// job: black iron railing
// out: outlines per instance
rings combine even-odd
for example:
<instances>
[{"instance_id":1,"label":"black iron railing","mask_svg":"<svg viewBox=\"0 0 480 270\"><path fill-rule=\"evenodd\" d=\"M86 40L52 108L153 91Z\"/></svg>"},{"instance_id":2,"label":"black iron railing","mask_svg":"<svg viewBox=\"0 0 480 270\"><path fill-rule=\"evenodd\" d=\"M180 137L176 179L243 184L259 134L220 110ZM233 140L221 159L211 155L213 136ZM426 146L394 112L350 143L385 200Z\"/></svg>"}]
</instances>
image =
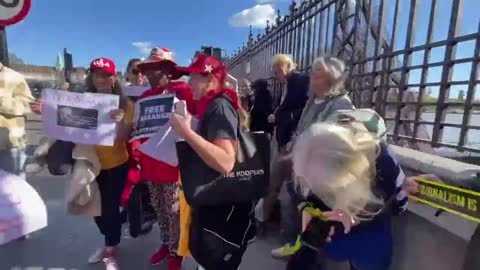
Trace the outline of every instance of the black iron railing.
<instances>
[{"instance_id":1,"label":"black iron railing","mask_svg":"<svg viewBox=\"0 0 480 270\"><path fill-rule=\"evenodd\" d=\"M348 85L351 96L357 107L373 107L386 119L391 142L429 152L434 147L445 147L464 151L480 153L480 101L476 99L475 91L480 79L477 74L480 57L480 21L478 17L468 18L478 29L473 33L461 35L460 24L464 1L460 0L305 0L299 4L292 2L289 14L282 17L279 13L275 22L269 22L265 32L255 38L250 34L247 43L229 58L228 64L231 74L239 79L246 78L250 80L272 77L271 60L276 53L289 53L299 65L299 69L307 72L315 58L323 55L336 56L345 60L349 67L350 77ZM438 21L446 20L448 30L445 37L433 39L438 30ZM419 26L425 27L418 19L427 23L425 32L425 43L419 44L415 40ZM457 55L457 47L471 45L472 53L467 57ZM461 68L470 76L466 79L456 80L452 73ZM272 86L275 100L279 100L281 88L276 82ZM450 97L456 90L458 98ZM448 18L445 12L444 6L448 6ZM440 6L443 12L439 15Z\"/></svg>"}]
</instances>

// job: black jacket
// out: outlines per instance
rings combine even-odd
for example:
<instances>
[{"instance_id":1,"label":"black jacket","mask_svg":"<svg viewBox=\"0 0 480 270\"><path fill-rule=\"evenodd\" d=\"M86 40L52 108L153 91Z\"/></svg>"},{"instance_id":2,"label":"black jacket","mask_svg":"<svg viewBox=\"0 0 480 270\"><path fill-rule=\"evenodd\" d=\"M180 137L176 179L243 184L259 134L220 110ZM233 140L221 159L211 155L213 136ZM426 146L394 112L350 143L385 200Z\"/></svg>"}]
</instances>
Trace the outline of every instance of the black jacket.
<instances>
[{"instance_id":1,"label":"black jacket","mask_svg":"<svg viewBox=\"0 0 480 270\"><path fill-rule=\"evenodd\" d=\"M263 79L259 79L253 83L254 92L254 96L253 107L250 113L251 119L250 131L254 132L257 131L263 131L267 133L272 133L273 126L268 122L268 116L273 113L273 100L271 94L268 89L268 82Z\"/></svg>"},{"instance_id":2,"label":"black jacket","mask_svg":"<svg viewBox=\"0 0 480 270\"><path fill-rule=\"evenodd\" d=\"M294 72L287 78L287 92L284 100L280 106L277 109L275 113L276 123L276 137L279 148L286 145L290 141L300 119L303 110L308 99L309 83L309 76L298 72Z\"/></svg>"}]
</instances>

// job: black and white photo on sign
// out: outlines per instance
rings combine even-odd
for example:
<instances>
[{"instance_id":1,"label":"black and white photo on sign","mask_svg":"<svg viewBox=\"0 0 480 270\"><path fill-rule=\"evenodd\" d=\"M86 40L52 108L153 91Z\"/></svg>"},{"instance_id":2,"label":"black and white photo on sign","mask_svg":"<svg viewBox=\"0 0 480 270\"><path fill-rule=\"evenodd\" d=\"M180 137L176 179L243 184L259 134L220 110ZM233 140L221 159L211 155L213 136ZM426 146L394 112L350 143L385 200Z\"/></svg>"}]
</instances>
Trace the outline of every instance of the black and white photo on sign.
<instances>
[{"instance_id":1,"label":"black and white photo on sign","mask_svg":"<svg viewBox=\"0 0 480 270\"><path fill-rule=\"evenodd\" d=\"M43 125L44 130L47 136L52 138L76 143L102 145L110 146L114 144L116 133L116 124L112 119L110 115L111 111L119 108L119 96L110 94L88 93L78 93L49 89L42 90L42 98L44 106L42 113Z\"/></svg>"},{"instance_id":2,"label":"black and white photo on sign","mask_svg":"<svg viewBox=\"0 0 480 270\"><path fill-rule=\"evenodd\" d=\"M173 95L164 95L158 96L144 98L139 100L135 104L134 117L135 127L132 136L132 140L143 138L148 138L154 135L162 126L166 125L169 121L170 115L173 109L173 104L178 99Z\"/></svg>"},{"instance_id":3,"label":"black and white photo on sign","mask_svg":"<svg viewBox=\"0 0 480 270\"><path fill-rule=\"evenodd\" d=\"M94 109L88 109L70 106L58 105L57 108L57 124L60 126L77 128L84 129L96 130L98 126L98 110Z\"/></svg>"}]
</instances>

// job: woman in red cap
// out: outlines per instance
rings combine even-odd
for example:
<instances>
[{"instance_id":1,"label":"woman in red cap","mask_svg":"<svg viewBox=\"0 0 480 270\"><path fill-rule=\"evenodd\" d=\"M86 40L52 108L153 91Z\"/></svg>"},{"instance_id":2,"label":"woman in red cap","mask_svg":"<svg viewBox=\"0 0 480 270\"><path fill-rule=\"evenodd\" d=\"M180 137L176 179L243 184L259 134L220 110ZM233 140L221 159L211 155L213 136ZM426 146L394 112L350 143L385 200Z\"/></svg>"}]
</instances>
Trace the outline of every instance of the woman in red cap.
<instances>
[{"instance_id":1,"label":"woman in red cap","mask_svg":"<svg viewBox=\"0 0 480 270\"><path fill-rule=\"evenodd\" d=\"M155 159L138 151L139 146L149 138L144 138L132 142L132 146L134 154L141 168L140 173L140 180L149 182L150 195L153 206L156 210L160 227L162 246L150 259L151 265L156 265L165 259L168 259L168 270L180 270L183 258L177 255L180 225L178 203L178 187L179 171L178 166L174 167L164 162ZM172 82L184 75L178 70L173 58L172 52L164 48L154 48L151 53L150 59L138 65L138 69L146 76L152 88L144 93L140 98L170 94L176 94L177 98L186 101L188 110L192 108L192 95L187 83L183 82Z\"/></svg>"},{"instance_id":2,"label":"woman in red cap","mask_svg":"<svg viewBox=\"0 0 480 270\"><path fill-rule=\"evenodd\" d=\"M127 175L129 154L127 150L127 143L132 129L133 113L133 104L123 94L121 85L116 76L116 69L115 64L112 60L105 58L99 58L92 61L90 65L89 73L86 79L87 92L119 95L119 108L111 111L110 116L117 124L117 132L115 141L113 146L107 146L95 145L95 151L101 166L101 170L96 179L99 188L101 200L101 215L94 218L96 224L104 238L105 243L103 247L99 248L95 252L87 261L91 264L100 262L104 260L107 270L119 270L115 256L115 247L120 243L121 237L121 226L122 222L120 212L120 202ZM41 113L43 105L41 101L37 101L35 105L37 109L36 113Z\"/></svg>"},{"instance_id":3,"label":"woman in red cap","mask_svg":"<svg viewBox=\"0 0 480 270\"><path fill-rule=\"evenodd\" d=\"M179 69L191 75L190 84L193 91L193 98L197 103L196 111L200 120L200 124L205 132L200 135L191 128L191 115L182 116L174 113L171 117L171 125L180 137L184 138L191 147L209 167L223 174L229 173L233 169L236 158L236 149L238 142L238 131L240 127L238 110L240 109L237 93L233 90L226 88L225 84L228 74L226 67L216 58L206 55L199 55L190 67ZM255 237L255 224L251 214L254 212L254 202L243 202L203 207L192 207L192 216L190 232L190 242L189 247L193 257L205 270L237 270L240 264L248 243Z\"/></svg>"},{"instance_id":4,"label":"woman in red cap","mask_svg":"<svg viewBox=\"0 0 480 270\"><path fill-rule=\"evenodd\" d=\"M116 78L116 69L113 61L106 58L100 58L92 61L90 67L90 72L86 79L87 92L119 95L120 99L120 104L119 109L111 111L111 116L117 123L117 135L113 146L104 146L96 145L95 149L101 165L102 169L96 179L100 191L102 207L101 212L101 216L94 218L98 228L105 238L105 245L94 253L89 259L89 263L96 263L103 260L108 270L114 270L118 269L117 263L115 257L115 247L120 243L121 237L121 221L119 208L121 196L127 175L129 155L127 149L127 142L132 128L133 110L133 105L122 93L121 83Z\"/></svg>"}]
</instances>

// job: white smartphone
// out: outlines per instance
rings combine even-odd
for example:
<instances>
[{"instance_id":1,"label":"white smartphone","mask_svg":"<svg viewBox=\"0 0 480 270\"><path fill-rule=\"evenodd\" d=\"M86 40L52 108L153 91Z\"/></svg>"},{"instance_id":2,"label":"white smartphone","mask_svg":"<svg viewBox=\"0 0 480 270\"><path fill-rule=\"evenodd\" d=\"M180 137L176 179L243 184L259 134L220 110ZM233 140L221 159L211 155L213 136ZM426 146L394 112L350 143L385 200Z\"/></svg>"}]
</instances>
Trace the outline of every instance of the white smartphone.
<instances>
[{"instance_id":1,"label":"white smartphone","mask_svg":"<svg viewBox=\"0 0 480 270\"><path fill-rule=\"evenodd\" d=\"M187 114L186 102L184 100L180 100L174 104L174 112L177 114L184 116L188 115Z\"/></svg>"}]
</instances>

